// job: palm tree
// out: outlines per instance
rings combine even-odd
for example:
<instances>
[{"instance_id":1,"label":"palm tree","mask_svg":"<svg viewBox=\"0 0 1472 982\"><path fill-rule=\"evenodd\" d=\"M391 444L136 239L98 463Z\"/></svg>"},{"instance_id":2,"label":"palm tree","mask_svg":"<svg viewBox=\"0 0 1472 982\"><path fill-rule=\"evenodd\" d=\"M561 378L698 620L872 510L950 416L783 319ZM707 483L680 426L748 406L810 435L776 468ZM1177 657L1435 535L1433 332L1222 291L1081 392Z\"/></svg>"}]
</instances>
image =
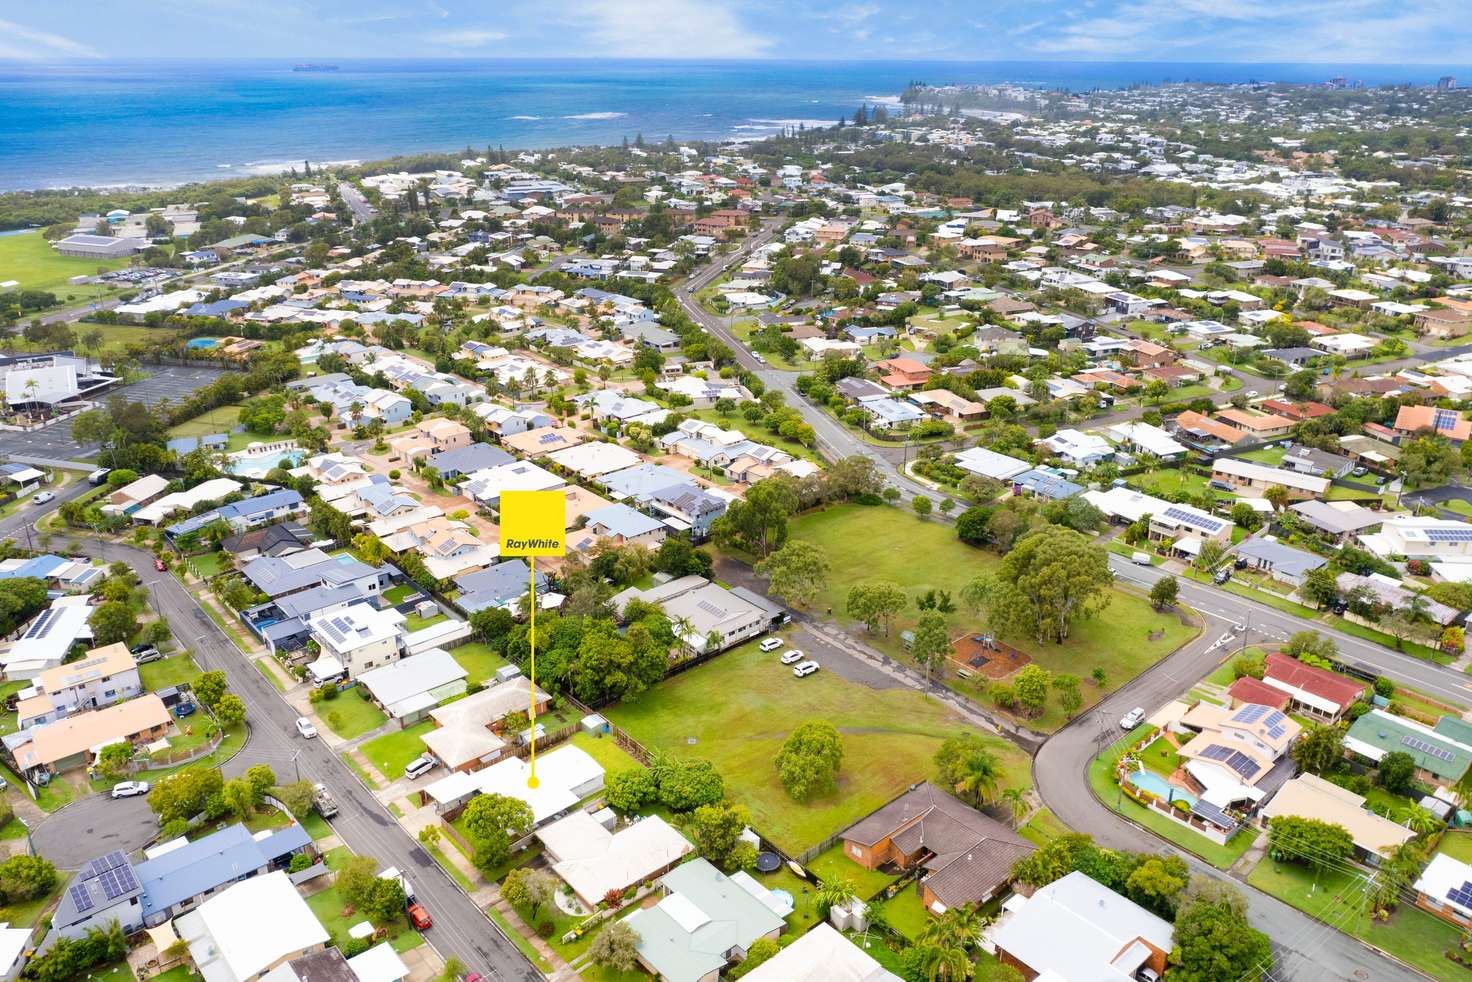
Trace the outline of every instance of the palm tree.
<instances>
[{"instance_id":1,"label":"palm tree","mask_svg":"<svg viewBox=\"0 0 1472 982\"><path fill-rule=\"evenodd\" d=\"M681 657L689 657L693 650L691 640L696 630L693 621L686 617L678 617L671 621L671 625L681 652Z\"/></svg>"},{"instance_id":2,"label":"palm tree","mask_svg":"<svg viewBox=\"0 0 1472 982\"><path fill-rule=\"evenodd\" d=\"M923 941L916 944L915 948L919 955L919 966L924 973L926 982L953 982L970 978L974 972L974 965L964 948Z\"/></svg>"},{"instance_id":3,"label":"palm tree","mask_svg":"<svg viewBox=\"0 0 1472 982\"><path fill-rule=\"evenodd\" d=\"M825 917L829 909L837 906L844 906L857 897L855 887L849 878L841 876L836 876L832 878L820 880L817 892L817 899L819 909Z\"/></svg>"},{"instance_id":4,"label":"palm tree","mask_svg":"<svg viewBox=\"0 0 1472 982\"><path fill-rule=\"evenodd\" d=\"M976 807L981 808L992 799L1001 775L1000 763L996 755L985 749L978 748L961 762L959 775L956 785L956 790L973 798Z\"/></svg>"},{"instance_id":5,"label":"palm tree","mask_svg":"<svg viewBox=\"0 0 1472 982\"><path fill-rule=\"evenodd\" d=\"M1014 828L1018 826L1026 815L1030 807L1027 797L1027 790L1021 786L1003 789L1000 794L1000 799L1007 804L1011 813Z\"/></svg>"},{"instance_id":6,"label":"palm tree","mask_svg":"<svg viewBox=\"0 0 1472 982\"><path fill-rule=\"evenodd\" d=\"M1441 821L1428 809L1418 804L1410 804L1404 813L1405 825L1419 836L1429 835L1442 825Z\"/></svg>"}]
</instances>

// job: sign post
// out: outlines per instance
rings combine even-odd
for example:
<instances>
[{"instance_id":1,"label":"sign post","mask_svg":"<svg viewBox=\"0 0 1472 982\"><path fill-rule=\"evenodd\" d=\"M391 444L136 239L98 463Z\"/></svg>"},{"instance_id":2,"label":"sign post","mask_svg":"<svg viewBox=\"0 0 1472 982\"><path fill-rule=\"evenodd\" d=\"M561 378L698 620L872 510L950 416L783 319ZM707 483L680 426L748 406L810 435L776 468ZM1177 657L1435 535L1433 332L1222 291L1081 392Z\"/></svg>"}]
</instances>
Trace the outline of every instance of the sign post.
<instances>
[{"instance_id":1,"label":"sign post","mask_svg":"<svg viewBox=\"0 0 1472 982\"><path fill-rule=\"evenodd\" d=\"M536 556L562 556L565 552L565 494L561 491L505 491L500 498L500 556L505 557L526 557L529 568L530 623L528 636L530 649L530 770L528 786L535 789L539 783L536 773L536 613L537 607L535 561Z\"/></svg>"}]
</instances>

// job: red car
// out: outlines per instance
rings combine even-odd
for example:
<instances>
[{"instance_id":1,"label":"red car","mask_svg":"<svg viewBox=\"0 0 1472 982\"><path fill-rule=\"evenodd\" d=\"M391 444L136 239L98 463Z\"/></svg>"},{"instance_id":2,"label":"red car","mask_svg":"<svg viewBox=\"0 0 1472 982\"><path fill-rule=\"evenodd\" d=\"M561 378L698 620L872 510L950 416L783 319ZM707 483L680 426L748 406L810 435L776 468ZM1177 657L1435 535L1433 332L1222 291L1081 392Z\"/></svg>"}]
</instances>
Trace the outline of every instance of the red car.
<instances>
[{"instance_id":1,"label":"red car","mask_svg":"<svg viewBox=\"0 0 1472 982\"><path fill-rule=\"evenodd\" d=\"M154 562L154 568L158 571L166 571L166 566L163 560L155 557Z\"/></svg>"},{"instance_id":2,"label":"red car","mask_svg":"<svg viewBox=\"0 0 1472 982\"><path fill-rule=\"evenodd\" d=\"M420 905L416 903L411 903L407 910L408 916L414 928L420 931L424 931L432 926L432 919L426 910Z\"/></svg>"}]
</instances>

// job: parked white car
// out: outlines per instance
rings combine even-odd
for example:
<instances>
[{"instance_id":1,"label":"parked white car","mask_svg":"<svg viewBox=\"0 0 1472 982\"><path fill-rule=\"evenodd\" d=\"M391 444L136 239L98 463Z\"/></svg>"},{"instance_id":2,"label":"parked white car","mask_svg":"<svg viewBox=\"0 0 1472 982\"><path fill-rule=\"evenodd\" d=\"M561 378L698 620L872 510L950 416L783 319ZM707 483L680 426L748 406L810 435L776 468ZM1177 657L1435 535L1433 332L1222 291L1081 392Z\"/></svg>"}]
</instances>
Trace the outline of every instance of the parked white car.
<instances>
[{"instance_id":1,"label":"parked white car","mask_svg":"<svg viewBox=\"0 0 1472 982\"><path fill-rule=\"evenodd\" d=\"M798 678L802 678L817 672L820 667L818 662L809 660L796 665L793 669L794 676Z\"/></svg>"},{"instance_id":2,"label":"parked white car","mask_svg":"<svg viewBox=\"0 0 1472 982\"><path fill-rule=\"evenodd\" d=\"M785 665L793 664L803 660L805 656L802 651L796 649L792 649L785 652L780 658L780 662Z\"/></svg>"},{"instance_id":3,"label":"parked white car","mask_svg":"<svg viewBox=\"0 0 1472 982\"><path fill-rule=\"evenodd\" d=\"M783 643L782 638L770 637L763 640L759 646L759 650L765 653L773 651L781 647Z\"/></svg>"},{"instance_id":4,"label":"parked white car","mask_svg":"<svg viewBox=\"0 0 1472 982\"><path fill-rule=\"evenodd\" d=\"M151 785L144 781L125 781L114 785L111 790L111 798L116 799L144 795L150 791Z\"/></svg>"},{"instance_id":5,"label":"parked white car","mask_svg":"<svg viewBox=\"0 0 1472 982\"><path fill-rule=\"evenodd\" d=\"M318 733L311 721L304 717L298 717L295 724L298 732L304 738L311 739L317 737Z\"/></svg>"},{"instance_id":6,"label":"parked white car","mask_svg":"<svg viewBox=\"0 0 1472 982\"><path fill-rule=\"evenodd\" d=\"M416 779L432 770L435 766L435 760L427 755L422 755L409 763L405 768L405 777L411 780Z\"/></svg>"},{"instance_id":7,"label":"parked white car","mask_svg":"<svg viewBox=\"0 0 1472 982\"><path fill-rule=\"evenodd\" d=\"M1122 729L1129 730L1133 729L1144 721L1145 713L1145 709L1137 707L1120 719L1120 725Z\"/></svg>"}]
</instances>

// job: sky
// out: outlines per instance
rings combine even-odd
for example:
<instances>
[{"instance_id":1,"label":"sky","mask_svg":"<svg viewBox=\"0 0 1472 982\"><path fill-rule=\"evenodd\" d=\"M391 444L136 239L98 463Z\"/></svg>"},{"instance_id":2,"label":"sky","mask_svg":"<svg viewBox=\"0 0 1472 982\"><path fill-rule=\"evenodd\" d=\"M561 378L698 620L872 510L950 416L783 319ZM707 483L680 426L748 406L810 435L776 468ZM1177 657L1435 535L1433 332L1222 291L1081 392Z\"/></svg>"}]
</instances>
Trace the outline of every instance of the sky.
<instances>
[{"instance_id":1,"label":"sky","mask_svg":"<svg viewBox=\"0 0 1472 982\"><path fill-rule=\"evenodd\" d=\"M657 0L93 0L66 0L60 3L0 4L0 60L57 61L79 59L177 57L198 58L507 57L526 58L856 59L1007 61L1030 60L1381 64L1451 64L1463 62L1472 39L1472 0L1091 0Z\"/></svg>"}]
</instances>

